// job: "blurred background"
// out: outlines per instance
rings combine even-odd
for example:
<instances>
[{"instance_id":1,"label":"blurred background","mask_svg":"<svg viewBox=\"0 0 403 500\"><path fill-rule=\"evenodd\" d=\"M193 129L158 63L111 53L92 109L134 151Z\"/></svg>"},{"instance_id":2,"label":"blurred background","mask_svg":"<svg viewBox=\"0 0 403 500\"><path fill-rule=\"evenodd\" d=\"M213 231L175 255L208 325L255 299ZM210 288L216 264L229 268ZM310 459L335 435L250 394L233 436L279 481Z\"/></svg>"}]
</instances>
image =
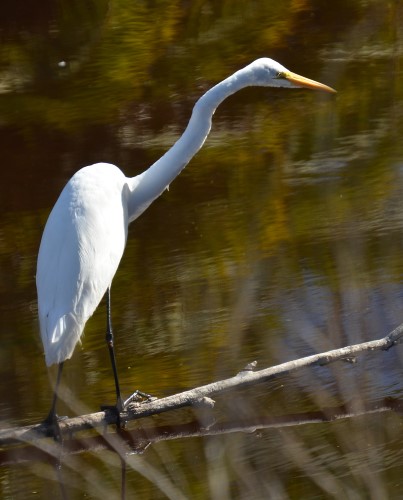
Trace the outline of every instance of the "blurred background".
<instances>
[{"instance_id":1,"label":"blurred background","mask_svg":"<svg viewBox=\"0 0 403 500\"><path fill-rule=\"evenodd\" d=\"M337 88L337 96L302 90L248 88L230 98L216 111L210 136L201 151L161 197L131 226L127 247L112 288L112 307L119 372L124 395L137 388L160 397L234 375L253 359L262 368L321 351L380 338L403 321L403 84L403 10L401 2L297 0L213 1L43 0L3 0L0 21L0 177L0 414L3 427L39 423L48 412L52 396L39 335L35 282L37 252L45 221L64 184L80 167L99 161L115 163L129 176L137 175L157 160L183 132L195 101L210 87L258 57L269 56L293 71ZM263 498L402 498L402 419L392 411L337 422L158 443L129 459L126 486L130 498L258 499ZM355 365L341 363L302 371L216 402L224 418L291 415L343 404L367 405L387 397L403 397L402 347L361 356ZM63 370L64 400L58 413L69 415L98 411L100 404L114 402L114 387L104 338L105 308L102 303L87 325L82 343ZM79 455L61 472L70 498L120 498L120 461L112 451ZM58 477L49 464L31 463L0 467L1 498L59 497ZM189 410L151 420L181 422L195 418Z\"/></svg>"}]
</instances>

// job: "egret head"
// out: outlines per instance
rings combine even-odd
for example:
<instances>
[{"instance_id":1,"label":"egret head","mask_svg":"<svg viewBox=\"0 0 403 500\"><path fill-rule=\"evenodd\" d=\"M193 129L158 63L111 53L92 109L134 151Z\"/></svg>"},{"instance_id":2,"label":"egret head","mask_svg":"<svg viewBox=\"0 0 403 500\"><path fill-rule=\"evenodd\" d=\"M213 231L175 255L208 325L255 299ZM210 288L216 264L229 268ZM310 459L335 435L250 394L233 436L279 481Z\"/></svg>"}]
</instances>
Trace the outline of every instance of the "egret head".
<instances>
[{"instance_id":1,"label":"egret head","mask_svg":"<svg viewBox=\"0 0 403 500\"><path fill-rule=\"evenodd\" d=\"M275 87L296 88L307 88L326 91L332 93L336 92L333 88L302 76L292 72L277 62L269 58L262 58L255 61L249 65L254 83L256 85Z\"/></svg>"}]
</instances>

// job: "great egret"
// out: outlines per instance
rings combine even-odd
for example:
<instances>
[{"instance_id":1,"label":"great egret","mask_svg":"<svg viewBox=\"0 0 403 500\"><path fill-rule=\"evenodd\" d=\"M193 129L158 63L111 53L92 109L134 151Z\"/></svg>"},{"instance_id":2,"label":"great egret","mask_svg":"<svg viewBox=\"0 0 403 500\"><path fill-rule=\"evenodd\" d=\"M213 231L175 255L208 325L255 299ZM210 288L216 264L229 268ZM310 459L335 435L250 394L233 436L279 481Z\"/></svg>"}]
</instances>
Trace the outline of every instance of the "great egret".
<instances>
[{"instance_id":1,"label":"great egret","mask_svg":"<svg viewBox=\"0 0 403 500\"><path fill-rule=\"evenodd\" d=\"M225 98L248 86L257 86L298 88L303 87L331 92L336 90L291 72L270 58L261 58L236 72L205 93L196 103L186 130L172 148L146 171L132 178L126 177L118 167L110 164L100 163L82 168L67 183L51 212L44 230L39 251L36 276L40 329L47 365L59 364L59 368L51 410L48 419L55 421L56 414L57 391L64 361L70 358L88 320L106 293L107 301L107 340L114 374L117 402L115 407L118 413L124 408L119 386L113 347L113 338L110 316L110 287L125 248L129 224L142 214L147 208L170 184L202 146L210 130L212 117L216 109Z\"/></svg>"}]
</instances>

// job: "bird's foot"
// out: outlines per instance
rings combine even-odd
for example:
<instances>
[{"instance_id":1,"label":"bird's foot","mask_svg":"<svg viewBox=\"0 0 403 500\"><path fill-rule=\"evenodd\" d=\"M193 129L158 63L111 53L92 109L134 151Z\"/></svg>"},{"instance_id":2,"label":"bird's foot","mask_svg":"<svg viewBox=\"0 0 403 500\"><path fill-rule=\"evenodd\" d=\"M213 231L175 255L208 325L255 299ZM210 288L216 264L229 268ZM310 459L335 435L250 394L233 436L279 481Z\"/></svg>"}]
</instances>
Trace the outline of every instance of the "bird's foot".
<instances>
[{"instance_id":1,"label":"bird's foot","mask_svg":"<svg viewBox=\"0 0 403 500\"><path fill-rule=\"evenodd\" d=\"M124 401L119 397L115 405L101 405L101 411L108 411L112 413L116 416L116 424L119 429L124 428L125 424L124 418L122 418L122 413L129 409L129 405L134 404L141 404L141 402L147 401L147 402L155 400L157 398L138 390L136 390L131 396Z\"/></svg>"},{"instance_id":2,"label":"bird's foot","mask_svg":"<svg viewBox=\"0 0 403 500\"><path fill-rule=\"evenodd\" d=\"M147 393L145 393L139 390L135 390L132 395L123 402L123 406L125 410L128 409L129 405L132 404L136 404L136 403L140 404L143 402L150 402L156 400L157 398Z\"/></svg>"},{"instance_id":3,"label":"bird's foot","mask_svg":"<svg viewBox=\"0 0 403 500\"><path fill-rule=\"evenodd\" d=\"M59 418L55 412L50 411L48 415L44 420L42 424L46 426L46 433L47 437L53 437L55 441L62 444L63 442L63 437L59 423L59 421L68 417L63 417Z\"/></svg>"},{"instance_id":4,"label":"bird's foot","mask_svg":"<svg viewBox=\"0 0 403 500\"><path fill-rule=\"evenodd\" d=\"M118 429L124 428L125 421L122 422L121 413L124 410L122 402L118 400L116 404L114 405L101 405L101 411L108 412L109 412L115 415L116 419L116 424Z\"/></svg>"}]
</instances>

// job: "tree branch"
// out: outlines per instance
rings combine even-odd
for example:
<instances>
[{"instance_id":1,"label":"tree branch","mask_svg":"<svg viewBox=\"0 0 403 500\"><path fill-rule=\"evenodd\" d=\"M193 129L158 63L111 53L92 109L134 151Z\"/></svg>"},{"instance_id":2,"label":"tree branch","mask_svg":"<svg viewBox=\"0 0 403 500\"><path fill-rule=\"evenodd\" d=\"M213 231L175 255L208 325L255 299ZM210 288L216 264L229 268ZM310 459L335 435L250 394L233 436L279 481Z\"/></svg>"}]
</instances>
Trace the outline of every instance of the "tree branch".
<instances>
[{"instance_id":1,"label":"tree branch","mask_svg":"<svg viewBox=\"0 0 403 500\"><path fill-rule=\"evenodd\" d=\"M254 371L257 362L251 363L236 375L228 379L215 382L163 398L150 401L136 402L130 403L127 410L121 414L121 421L130 421L181 408L188 406L210 408L214 407L214 402L209 396L254 385L308 366L318 365L322 366L340 360L353 360L358 353L366 351L386 350L401 342L403 335L403 323L384 338L340 348L290 361L258 371ZM116 424L116 415L108 410L62 420L59 424L62 433L72 434L83 430ZM16 428L4 429L0 431L0 446L19 442L30 442L49 436L49 425L42 424Z\"/></svg>"}]
</instances>

